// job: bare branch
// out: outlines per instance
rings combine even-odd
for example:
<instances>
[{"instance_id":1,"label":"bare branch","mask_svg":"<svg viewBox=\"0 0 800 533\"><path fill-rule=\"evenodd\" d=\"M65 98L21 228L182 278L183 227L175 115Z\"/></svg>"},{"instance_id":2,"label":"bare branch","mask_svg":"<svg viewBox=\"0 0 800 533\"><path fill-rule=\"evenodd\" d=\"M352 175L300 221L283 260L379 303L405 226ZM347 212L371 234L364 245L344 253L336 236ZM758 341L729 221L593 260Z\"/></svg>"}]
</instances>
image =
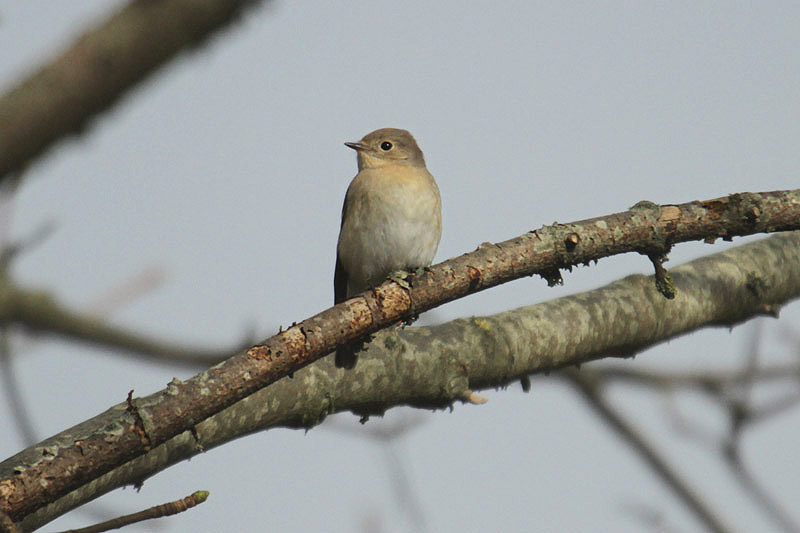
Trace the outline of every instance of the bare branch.
<instances>
[{"instance_id":1,"label":"bare branch","mask_svg":"<svg viewBox=\"0 0 800 533\"><path fill-rule=\"evenodd\" d=\"M324 427L356 436L365 436L376 442L380 450L384 455L389 470L391 483L399 511L408 517L418 532L427 531L426 518L421 504L408 478L407 470L402 457L396 448L396 444L399 439L407 435L423 424L426 419L416 412L392 424L383 423L373 427L367 428L366 432L362 431L355 432L352 427L342 424L326 424Z\"/></svg>"},{"instance_id":2,"label":"bare branch","mask_svg":"<svg viewBox=\"0 0 800 533\"><path fill-rule=\"evenodd\" d=\"M800 531L800 527L793 520L791 516L756 480L741 458L739 446L743 432L754 423L762 421L793 407L800 401L800 396L795 392L758 407L754 407L753 390L759 384L781 380L791 380L797 382L800 375L800 363L763 367L758 364L760 350L761 322L756 322L747 344L744 368L734 371L712 371L685 373L649 371L610 367L594 369L590 374L593 383L605 385L612 380L619 380L670 391L679 388L696 388L707 394L727 411L729 419L729 432L721 438L708 435L703 426L692 427L687 420L675 419L681 430L706 443L714 450L721 450L726 463L743 488L779 529L792 533Z\"/></svg>"},{"instance_id":3,"label":"bare branch","mask_svg":"<svg viewBox=\"0 0 800 533\"><path fill-rule=\"evenodd\" d=\"M757 368L753 373L741 370L705 370L686 372L662 370L650 370L624 367L617 365L600 367L593 369L599 378L629 383L646 387L655 387L663 389L692 388L715 392L723 388L750 380L755 382L796 381L800 380L800 362L790 364L779 364Z\"/></svg>"},{"instance_id":4,"label":"bare branch","mask_svg":"<svg viewBox=\"0 0 800 533\"><path fill-rule=\"evenodd\" d=\"M390 281L291 327L261 344L184 382L173 380L167 389L131 403L123 412L115 412L112 424L120 427L111 437L105 429L89 435L77 443L73 440L51 448L53 457L43 462L40 455L28 460L23 475L8 476L6 498L0 491L0 507L17 520L43 505L185 431L192 429L195 424L331 352L337 347L449 301L513 279L630 250L648 250L686 239L739 232L766 231L793 225L800 227L800 191L740 195L664 208L669 217L663 218L658 208L649 207L566 225L551 226L450 260L432 267L408 289ZM660 310L652 325L643 324L639 331L623 330L618 337L609 337L612 328L595 328L585 333L601 342L610 342L618 353L629 354L650 344L666 328L668 337L682 331L690 319L702 324L708 317L706 300L725 299L714 318L717 324L733 325L800 292L800 275L786 275L787 265L800 265L797 244L786 246L780 237L769 241L774 247L772 254L764 253L748 271L741 263L714 270L719 277L737 269L738 298L733 306L728 293L706 294L695 303L700 314L687 313L687 300L671 308L661 295L643 294L636 315L627 319L642 321L649 311ZM540 370L580 362L570 353L562 360L539 361L539 367L515 372L516 377ZM435 402L441 402L442 391L462 397L469 386L465 379L455 379L439 390ZM782 265L766 273L758 263L781 253ZM581 242L566 253L564 231L581 235ZM559 336L573 337L573 322ZM773 282L765 278L779 271L779 279ZM52 481L45 485L32 481L42 477ZM584 355L584 360L599 356L601 352ZM709 293L714 281L700 289ZM756 221L750 216L755 209L760 215ZM617 311L624 312L630 305L626 303ZM572 306L575 313L586 305ZM671 314L675 321L666 320L664 314Z\"/></svg>"},{"instance_id":5,"label":"bare branch","mask_svg":"<svg viewBox=\"0 0 800 533\"><path fill-rule=\"evenodd\" d=\"M108 324L94 315L71 310L60 304L47 292L19 288L10 283L0 281L0 323L18 325L33 333L53 334L107 348L123 351L127 355L133 354L149 360L155 359L192 366L216 364L241 348L234 350L214 350L191 348L163 341Z\"/></svg>"},{"instance_id":6,"label":"bare branch","mask_svg":"<svg viewBox=\"0 0 800 533\"><path fill-rule=\"evenodd\" d=\"M0 268L6 269L9 264L18 256L23 252L29 251L47 240L56 231L56 225L54 221L49 220L41 224L29 235L16 242L5 243L0 251ZM8 231L10 231L10 219L2 226Z\"/></svg>"},{"instance_id":7,"label":"bare branch","mask_svg":"<svg viewBox=\"0 0 800 533\"><path fill-rule=\"evenodd\" d=\"M765 488L761 486L747 467L742 461L738 453L726 455L730 467L744 489L750 494L753 499L762 509L770 520L781 530L787 533L795 533L800 532L800 526L768 493Z\"/></svg>"},{"instance_id":8,"label":"bare branch","mask_svg":"<svg viewBox=\"0 0 800 533\"><path fill-rule=\"evenodd\" d=\"M68 135L81 133L92 118L111 106L129 90L182 51L200 45L212 34L236 20L247 6L254 4L254 0L181 0L137 1L133 0L110 18L78 38L71 48L0 98L0 180L2 184L12 174L23 170L27 164L56 141Z\"/></svg>"},{"instance_id":9,"label":"bare branch","mask_svg":"<svg viewBox=\"0 0 800 533\"><path fill-rule=\"evenodd\" d=\"M715 513L711 509L698 493L692 489L656 450L655 446L646 440L644 436L618 413L604 399L596 381L591 380L591 371L587 374L575 371L566 372L570 381L581 394L588 404L615 432L628 442L648 465L705 526L709 531L720 533L734 531L723 523L720 517Z\"/></svg>"},{"instance_id":10,"label":"bare branch","mask_svg":"<svg viewBox=\"0 0 800 533\"><path fill-rule=\"evenodd\" d=\"M274 427L310 428L322 421L328 413L349 410L365 415L382 412L395 405L446 406L462 399L465 391L499 387L517 381L521 376L620 353L626 354L699 328L745 320L747 312L757 315L761 300L777 303L800 296L800 232L773 237L707 257L673 269L672 274L678 292L675 300L667 300L655 290L652 277L632 276L596 290L488 317L458 320L438 326L381 332L368 346L355 370L345 373L335 370L331 361L322 361L241 401L205 422L194 423L189 430L123 466L109 465L113 471L23 520L29 529L115 487L138 482L171 464L245 434ZM136 443L118 442L117 447L139 446L139 439L151 436L150 427L163 422L156 417L158 401L169 402L183 384L175 381L165 392L118 405L102 415L50 439L0 464L0 495L14 503L15 490L3 493L3 486L29 474L33 485L36 474L57 460L73 473L89 449L88 468L107 457L92 447L98 439L109 438L108 427L135 433ZM747 282L757 270L765 286L757 300ZM59 480L59 470L50 479Z\"/></svg>"},{"instance_id":11,"label":"bare branch","mask_svg":"<svg viewBox=\"0 0 800 533\"><path fill-rule=\"evenodd\" d=\"M86 307L86 313L99 319L107 316L111 313L161 286L166 279L166 275L160 267L151 266L141 270L94 299Z\"/></svg>"},{"instance_id":12,"label":"bare branch","mask_svg":"<svg viewBox=\"0 0 800 533\"><path fill-rule=\"evenodd\" d=\"M136 523L151 519L174 515L183 512L196 506L206 501L209 495L208 491L197 491L192 494L182 499L155 506L142 511L122 516L97 524L83 528L66 531L63 533L102 533L114 529L118 529Z\"/></svg>"},{"instance_id":13,"label":"bare branch","mask_svg":"<svg viewBox=\"0 0 800 533\"><path fill-rule=\"evenodd\" d=\"M7 401L5 402L9 407L16 426L26 446L30 445L36 442L38 438L31 422L31 417L26 403L17 383L17 377L12 362L13 354L9 346L9 338L8 327L4 326L0 328L0 376Z\"/></svg>"}]
</instances>

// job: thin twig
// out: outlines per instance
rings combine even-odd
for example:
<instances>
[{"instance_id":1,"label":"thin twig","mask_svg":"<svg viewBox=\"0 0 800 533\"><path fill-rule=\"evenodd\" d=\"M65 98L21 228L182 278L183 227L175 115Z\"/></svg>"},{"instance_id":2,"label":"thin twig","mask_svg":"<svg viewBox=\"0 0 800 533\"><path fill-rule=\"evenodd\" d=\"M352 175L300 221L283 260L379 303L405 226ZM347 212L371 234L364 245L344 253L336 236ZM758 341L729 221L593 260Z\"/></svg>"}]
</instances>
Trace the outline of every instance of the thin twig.
<instances>
[{"instance_id":1,"label":"thin twig","mask_svg":"<svg viewBox=\"0 0 800 533\"><path fill-rule=\"evenodd\" d=\"M797 381L800 377L800 363L777 364L759 367L753 372L738 370L704 370L692 371L654 370L626 367L618 365L602 365L593 369L599 378L606 380L612 380L625 382L646 387L656 387L664 389L695 388L706 391L711 390L716 391L728 386L735 385L750 379L756 382L769 382L791 380Z\"/></svg>"},{"instance_id":2,"label":"thin twig","mask_svg":"<svg viewBox=\"0 0 800 533\"><path fill-rule=\"evenodd\" d=\"M242 345L226 350L211 350L204 348L192 348L156 339L146 335L111 325L87 313L70 309L59 302L47 292L21 288L11 283L0 281L0 293L6 296L0 300L0 314L6 321L15 323L29 332L56 335L120 351L126 354L149 360L157 360L186 365L194 367L213 365L246 347Z\"/></svg>"},{"instance_id":3,"label":"thin twig","mask_svg":"<svg viewBox=\"0 0 800 533\"><path fill-rule=\"evenodd\" d=\"M8 326L4 325L0 327L0 376L8 405L20 436L27 447L39 440L31 421L32 419L22 393L19 388L13 365L13 355L10 346Z\"/></svg>"},{"instance_id":4,"label":"thin twig","mask_svg":"<svg viewBox=\"0 0 800 533\"><path fill-rule=\"evenodd\" d=\"M85 306L85 313L96 318L106 318L112 313L138 299L162 285L167 277L162 268L151 266L141 270L95 298Z\"/></svg>"},{"instance_id":5,"label":"thin twig","mask_svg":"<svg viewBox=\"0 0 800 533\"><path fill-rule=\"evenodd\" d=\"M743 380L739 386L732 389L727 399L730 422L729 436L722 446L723 456L744 489L762 509L767 517L782 530L788 533L797 533L800 529L789 514L756 480L742 460L740 450L741 436L745 428L755 422L763 420L796 404L798 399L797 395L782 399L757 410L751 406L754 387L756 383L754 377L758 371L762 327L762 321L757 321L751 332L746 353L746 367L744 373L751 378Z\"/></svg>"},{"instance_id":6,"label":"thin twig","mask_svg":"<svg viewBox=\"0 0 800 533\"><path fill-rule=\"evenodd\" d=\"M4 268L22 253L29 251L44 243L56 230L56 223L52 220L47 220L42 223L27 236L13 242L4 242L0 251L0 264ZM10 226L10 221L5 222ZM5 231L10 231L10 228Z\"/></svg>"},{"instance_id":7,"label":"thin twig","mask_svg":"<svg viewBox=\"0 0 800 533\"><path fill-rule=\"evenodd\" d=\"M565 374L593 410L622 437L632 446L650 467L667 485L673 492L711 532L724 533L734 531L722 523L721 518L703 500L656 451L654 446L645 439L643 435L618 413L611 406L603 397L597 381L592 380L587 374L572 370L565 370Z\"/></svg>"},{"instance_id":8,"label":"thin twig","mask_svg":"<svg viewBox=\"0 0 800 533\"><path fill-rule=\"evenodd\" d=\"M728 453L726 456L730 467L732 471L736 476L744 490L750 494L753 499L763 510L767 517L769 517L778 528L787 533L795 533L800 532L800 526L772 496L770 496L765 488L761 486L741 459L738 453Z\"/></svg>"},{"instance_id":9,"label":"thin twig","mask_svg":"<svg viewBox=\"0 0 800 533\"><path fill-rule=\"evenodd\" d=\"M197 491L192 494L182 499L155 506L148 509L127 515L122 516L93 525L78 529L69 530L62 533L100 533L114 529L118 529L131 524L140 522L151 519L174 515L185 511L201 503L205 502L209 495L209 491Z\"/></svg>"},{"instance_id":10,"label":"thin twig","mask_svg":"<svg viewBox=\"0 0 800 533\"><path fill-rule=\"evenodd\" d=\"M409 481L405 464L397 450L396 445L399 439L406 436L425 422L427 418L414 413L394 423L384 422L370 427L364 430L343 424L335 424L327 423L324 427L356 436L364 436L377 443L384 454L398 505L402 513L408 516L417 531L423 532L428 530L424 511L417 495Z\"/></svg>"}]
</instances>

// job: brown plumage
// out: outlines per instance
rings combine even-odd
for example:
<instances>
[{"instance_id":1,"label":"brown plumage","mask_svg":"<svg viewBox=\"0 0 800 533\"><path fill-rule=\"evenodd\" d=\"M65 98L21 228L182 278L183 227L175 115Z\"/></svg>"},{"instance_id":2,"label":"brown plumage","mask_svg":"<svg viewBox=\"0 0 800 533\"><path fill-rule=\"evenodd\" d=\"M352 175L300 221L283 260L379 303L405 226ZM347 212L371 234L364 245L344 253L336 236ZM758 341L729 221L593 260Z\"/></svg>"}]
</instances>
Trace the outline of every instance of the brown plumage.
<instances>
[{"instance_id":1,"label":"brown plumage","mask_svg":"<svg viewBox=\"0 0 800 533\"><path fill-rule=\"evenodd\" d=\"M348 187L343 207L334 278L335 304L383 282L391 272L401 270L411 270L430 265L437 250L441 234L441 199L435 180L426 168L423 154L412 135L407 130L384 128L368 134L357 143L344 143L357 151L359 171ZM356 361L355 348L351 345L339 349L336 353L335 362L337 367L354 368Z\"/></svg>"}]
</instances>

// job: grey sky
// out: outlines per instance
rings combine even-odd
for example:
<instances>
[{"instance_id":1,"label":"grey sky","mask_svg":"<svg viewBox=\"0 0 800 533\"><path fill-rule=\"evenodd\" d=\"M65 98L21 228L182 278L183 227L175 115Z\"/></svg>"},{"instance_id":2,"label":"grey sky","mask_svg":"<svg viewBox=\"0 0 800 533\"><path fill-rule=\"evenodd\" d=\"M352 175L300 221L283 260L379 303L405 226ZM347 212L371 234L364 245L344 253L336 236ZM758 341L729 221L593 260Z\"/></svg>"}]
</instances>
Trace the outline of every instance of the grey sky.
<instances>
[{"instance_id":1,"label":"grey sky","mask_svg":"<svg viewBox=\"0 0 800 533\"><path fill-rule=\"evenodd\" d=\"M624 210L641 199L674 204L737 192L795 188L800 181L800 4L793 2L742 3L720 2L507 2L493 6L455 2L281 2L255 10L205 47L169 65L97 121L87 135L64 143L31 168L13 206L13 236L22 237L50 218L58 224L55 235L15 265L19 281L53 289L67 302L80 308L151 264L168 274L163 286L117 311L112 321L175 340L220 346L235 342L253 327L261 335L330 306L336 237L343 193L356 170L355 155L341 144L379 127L402 127L414 133L441 188L444 208L443 236L437 261L471 250L482 242L506 239L556 220L565 222ZM539 378L528 396L515 387L489 395L489 404L433 413L389 412L387 424L417 413L427 422L396 444L431 531L642 531L624 506L646 505L659 510L683 532L700 528L618 438L608 432L568 389ZM117 491L101 504L132 511L208 488L212 498L200 508L162 523L165 531L363 531L372 519L388 533L412 528L395 500L384 456L374 442L322 426L309 432L279 430L248 437L177 466L148 481L141 492ZM121 401L129 389L145 395L188 371L154 366L55 340L19 341L18 372L41 436L49 435ZM0 86L6 88L108 12L108 1L0 2ZM655 438L718 510L743 531L765 530L769 523L748 505L724 469L693 441L675 436L661 401L634 389L619 389L613 399ZM430 321L494 312L595 287L628 274L652 269L643 257L630 255L565 274L566 286L549 290L541 279L525 279L448 305L432 313ZM792 503L800 473L791 458L800 441L800 413L792 411L745 439L746 456L785 504ZM740 363L751 325L734 330L705 332L653 349L630 363L658 367L721 367ZM776 358L787 351L776 335L800 318L797 303L784 310L782 321L765 323L765 349ZM696 398L680 409L707 421L709 432L725 431L714 407ZM724 245L687 244L673 251L670 265L722 249ZM46 529L83 526L93 519L75 512ZM3 458L17 451L22 443L9 435L0 440ZM335 421L362 432L353 415L336 415Z\"/></svg>"}]
</instances>

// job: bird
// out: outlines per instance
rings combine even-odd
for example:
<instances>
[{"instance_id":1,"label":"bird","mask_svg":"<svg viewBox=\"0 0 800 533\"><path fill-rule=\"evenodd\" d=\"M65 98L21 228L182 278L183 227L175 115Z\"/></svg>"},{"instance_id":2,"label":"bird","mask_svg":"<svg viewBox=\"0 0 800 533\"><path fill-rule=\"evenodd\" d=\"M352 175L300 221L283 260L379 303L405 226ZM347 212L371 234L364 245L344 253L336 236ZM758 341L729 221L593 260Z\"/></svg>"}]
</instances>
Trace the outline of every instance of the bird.
<instances>
[{"instance_id":1,"label":"bird","mask_svg":"<svg viewBox=\"0 0 800 533\"><path fill-rule=\"evenodd\" d=\"M391 275L419 269L430 265L437 251L441 236L441 195L433 176L427 170L423 153L412 135L406 130L394 128L382 128L367 134L360 141L343 143L357 152L358 172L348 186L342 210L334 278L334 300L336 304L380 284ZM356 365L358 348L352 344L338 348L335 357L335 367L350 369Z\"/></svg>"}]
</instances>

